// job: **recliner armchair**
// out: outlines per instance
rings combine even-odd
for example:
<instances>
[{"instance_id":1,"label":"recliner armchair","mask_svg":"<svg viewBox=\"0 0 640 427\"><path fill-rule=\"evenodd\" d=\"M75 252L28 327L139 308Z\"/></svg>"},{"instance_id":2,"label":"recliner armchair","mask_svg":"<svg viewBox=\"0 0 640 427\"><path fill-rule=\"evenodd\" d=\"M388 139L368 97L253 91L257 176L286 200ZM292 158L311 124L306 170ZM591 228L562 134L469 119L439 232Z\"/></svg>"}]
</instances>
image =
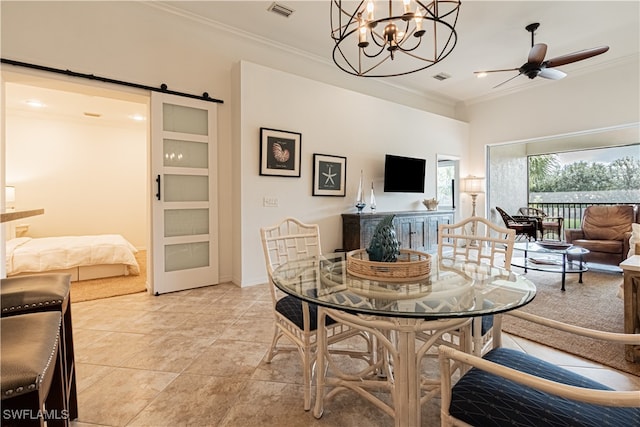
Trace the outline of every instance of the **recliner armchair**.
<instances>
[{"instance_id":1,"label":"recliner armchair","mask_svg":"<svg viewBox=\"0 0 640 427\"><path fill-rule=\"evenodd\" d=\"M590 206L585 209L582 220L581 228L565 229L565 237L567 242L589 250L589 254L584 255L584 261L613 265L618 265L625 259L629 250L629 241L632 231L631 224L637 221L637 207L632 205L615 205L611 206Z\"/></svg>"}]
</instances>

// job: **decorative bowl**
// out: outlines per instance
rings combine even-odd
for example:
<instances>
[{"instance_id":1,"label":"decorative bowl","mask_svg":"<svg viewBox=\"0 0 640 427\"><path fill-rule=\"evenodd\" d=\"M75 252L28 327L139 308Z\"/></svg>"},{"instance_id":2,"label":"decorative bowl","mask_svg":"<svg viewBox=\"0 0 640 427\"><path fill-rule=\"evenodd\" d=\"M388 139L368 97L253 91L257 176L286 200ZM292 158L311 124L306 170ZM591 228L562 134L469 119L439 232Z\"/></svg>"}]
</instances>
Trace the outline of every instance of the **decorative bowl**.
<instances>
[{"instance_id":1,"label":"decorative bowl","mask_svg":"<svg viewBox=\"0 0 640 427\"><path fill-rule=\"evenodd\" d=\"M436 210L439 203L439 201L434 198L430 199L423 199L422 203L427 209L431 211Z\"/></svg>"},{"instance_id":2,"label":"decorative bowl","mask_svg":"<svg viewBox=\"0 0 640 427\"><path fill-rule=\"evenodd\" d=\"M396 262L388 262L370 261L368 257L368 252L364 249L347 252L347 269L349 273L357 277L374 280L393 282L400 282L420 280L429 277L431 266L431 255L426 253L407 249L401 249Z\"/></svg>"},{"instance_id":3,"label":"decorative bowl","mask_svg":"<svg viewBox=\"0 0 640 427\"><path fill-rule=\"evenodd\" d=\"M554 241L546 241L542 240L544 241L538 241L535 243L543 248L553 250L565 250L570 248L574 245L566 242Z\"/></svg>"}]
</instances>

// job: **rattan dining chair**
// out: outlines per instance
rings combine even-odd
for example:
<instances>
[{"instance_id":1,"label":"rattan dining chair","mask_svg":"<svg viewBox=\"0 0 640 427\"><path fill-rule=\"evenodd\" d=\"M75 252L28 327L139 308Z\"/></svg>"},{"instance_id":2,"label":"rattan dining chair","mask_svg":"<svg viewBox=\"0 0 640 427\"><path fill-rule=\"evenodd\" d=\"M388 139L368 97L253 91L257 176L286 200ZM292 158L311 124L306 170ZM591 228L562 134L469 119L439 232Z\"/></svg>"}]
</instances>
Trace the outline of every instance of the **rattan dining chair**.
<instances>
[{"instance_id":1,"label":"rattan dining chair","mask_svg":"<svg viewBox=\"0 0 640 427\"><path fill-rule=\"evenodd\" d=\"M440 369L443 379L441 394L441 426L493 425L498 426L588 426L595 427L640 425L640 391L636 385L634 391L616 391L586 376L580 375L518 350L501 347L501 329L494 325L494 348L482 357L464 353L452 348L440 347ZM594 339L629 345L640 345L640 335L605 332L578 327L517 310L505 313L533 323L534 327L544 326L567 335L571 340L586 336L585 343ZM464 375L454 383L449 374L451 366L457 367L461 363L465 364Z\"/></svg>"},{"instance_id":2,"label":"rattan dining chair","mask_svg":"<svg viewBox=\"0 0 640 427\"><path fill-rule=\"evenodd\" d=\"M509 272L511 268L511 261L515 237L515 230L501 227L481 217L470 217L454 224L440 224L438 232L438 262L443 265L452 264L458 261L464 261L466 265L465 273L475 280L482 280L488 276L488 269L499 267ZM482 355L491 348L492 343L493 329L501 319L490 315L473 318L471 333L473 354ZM476 302L484 304L491 304L490 298ZM469 268L470 263L478 266L475 268Z\"/></svg>"},{"instance_id":3,"label":"rattan dining chair","mask_svg":"<svg viewBox=\"0 0 640 427\"><path fill-rule=\"evenodd\" d=\"M263 251L269 279L269 286L275 314L275 330L272 342L266 358L267 363L271 363L272 359L279 353L298 352L302 358L304 397L304 409L309 410L311 406L311 385L314 371L317 349L317 306L281 292L273 283L272 275L275 269L284 263L307 257L321 255L319 226L315 224L305 224L294 218L288 217L278 224L260 229ZM328 337L327 346L359 335L364 341L364 349L352 343L332 352L366 360L370 359L372 352L372 344L370 338L364 332L351 328L328 317L325 323ZM280 344L280 340L285 336L293 345Z\"/></svg>"}]
</instances>

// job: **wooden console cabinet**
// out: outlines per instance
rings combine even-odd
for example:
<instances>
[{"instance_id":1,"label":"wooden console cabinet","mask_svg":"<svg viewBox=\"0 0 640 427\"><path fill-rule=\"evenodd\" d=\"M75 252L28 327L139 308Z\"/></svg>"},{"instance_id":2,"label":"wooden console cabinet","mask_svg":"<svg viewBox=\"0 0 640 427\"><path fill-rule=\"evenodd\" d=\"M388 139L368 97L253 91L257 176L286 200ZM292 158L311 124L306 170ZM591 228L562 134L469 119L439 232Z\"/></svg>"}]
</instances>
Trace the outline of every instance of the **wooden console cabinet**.
<instances>
[{"instance_id":1,"label":"wooden console cabinet","mask_svg":"<svg viewBox=\"0 0 640 427\"><path fill-rule=\"evenodd\" d=\"M449 224L454 222L454 210L437 210L435 211L410 211L342 214L343 250L348 251L367 248L377 225L386 216L394 214L394 227L401 248L410 249L431 253L437 252L438 230L438 225L442 223Z\"/></svg>"}]
</instances>

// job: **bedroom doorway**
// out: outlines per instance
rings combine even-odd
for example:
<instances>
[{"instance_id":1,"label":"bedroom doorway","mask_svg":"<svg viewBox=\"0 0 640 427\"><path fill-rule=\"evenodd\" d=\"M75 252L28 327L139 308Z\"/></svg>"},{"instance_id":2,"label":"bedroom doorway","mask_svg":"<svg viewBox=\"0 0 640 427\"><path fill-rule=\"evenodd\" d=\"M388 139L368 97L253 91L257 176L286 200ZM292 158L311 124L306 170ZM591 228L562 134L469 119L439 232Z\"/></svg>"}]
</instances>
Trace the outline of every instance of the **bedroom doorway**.
<instances>
[{"instance_id":1,"label":"bedroom doorway","mask_svg":"<svg viewBox=\"0 0 640 427\"><path fill-rule=\"evenodd\" d=\"M55 79L47 76L2 71L5 129L2 157L4 182L15 188L15 209L44 208L46 214L16 223L15 232L24 237L42 237L102 234L121 234L138 249L148 253L150 237L149 188L149 95L144 91L121 91L99 85L78 84L77 79Z\"/></svg>"}]
</instances>

